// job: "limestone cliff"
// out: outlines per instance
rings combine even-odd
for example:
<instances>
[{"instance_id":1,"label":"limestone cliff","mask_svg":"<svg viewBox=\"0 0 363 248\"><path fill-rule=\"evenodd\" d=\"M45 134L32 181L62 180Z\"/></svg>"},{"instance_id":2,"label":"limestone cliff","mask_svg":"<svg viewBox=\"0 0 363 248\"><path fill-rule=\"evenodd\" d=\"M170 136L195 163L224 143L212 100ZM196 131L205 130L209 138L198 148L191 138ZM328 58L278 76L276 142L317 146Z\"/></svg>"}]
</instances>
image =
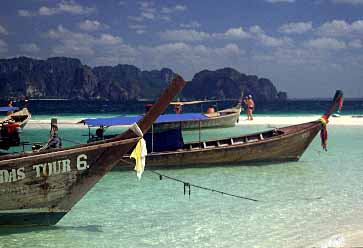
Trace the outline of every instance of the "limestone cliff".
<instances>
[{"instance_id":1,"label":"limestone cliff","mask_svg":"<svg viewBox=\"0 0 363 248\"><path fill-rule=\"evenodd\" d=\"M175 75L171 69L164 68L160 70L142 71L138 68L131 65L101 66L92 68L82 64L79 59L62 57L57 57L41 60L24 57L6 59L0 59L0 98L5 99L12 97L49 98L59 98L89 100L100 99L106 99L114 101L123 101L139 99L154 99ZM194 99L213 98L221 99L230 98L239 98L242 91L244 95L252 94L257 101L273 101L279 99L286 99L287 95L283 92L278 92L270 80L253 76L246 75L231 68L226 68L213 71L202 71L197 73L180 95L184 98Z\"/></svg>"}]
</instances>

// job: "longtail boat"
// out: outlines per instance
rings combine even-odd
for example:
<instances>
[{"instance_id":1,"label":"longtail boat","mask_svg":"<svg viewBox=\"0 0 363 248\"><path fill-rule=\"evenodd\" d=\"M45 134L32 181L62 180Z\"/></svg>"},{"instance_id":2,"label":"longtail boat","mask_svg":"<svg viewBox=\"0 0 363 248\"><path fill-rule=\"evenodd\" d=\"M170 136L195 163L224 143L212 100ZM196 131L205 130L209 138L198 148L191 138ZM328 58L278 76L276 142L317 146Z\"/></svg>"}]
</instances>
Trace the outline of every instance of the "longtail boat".
<instances>
[{"instance_id":1,"label":"longtail boat","mask_svg":"<svg viewBox=\"0 0 363 248\"><path fill-rule=\"evenodd\" d=\"M238 104L231 108L221 110L209 113L191 113L169 114L163 114L157 119L153 125L153 130L158 131L163 131L168 130L175 129L180 127L183 130L205 128L228 127L232 127L238 122L242 108L240 104ZM89 126L87 127L103 127L116 126L129 125L142 118L142 116L137 116L116 117L104 118L93 118L85 119L79 122ZM197 102L206 102L204 101L194 101Z\"/></svg>"},{"instance_id":2,"label":"longtail boat","mask_svg":"<svg viewBox=\"0 0 363 248\"><path fill-rule=\"evenodd\" d=\"M177 76L150 110L135 124L128 130L113 138L67 148L59 148L27 153L4 155L0 156L0 226L54 225L108 172L115 166L122 157L126 153L140 140L160 114L165 110L171 101L184 86L186 82L179 76Z\"/></svg>"},{"instance_id":3,"label":"longtail boat","mask_svg":"<svg viewBox=\"0 0 363 248\"><path fill-rule=\"evenodd\" d=\"M8 115L2 118L0 116L0 124L5 123L10 121L13 122L18 125L23 129L31 118L31 114L28 109L28 108L25 107L19 110L19 108L17 107L0 107L0 112L4 112L9 113Z\"/></svg>"},{"instance_id":4,"label":"longtail boat","mask_svg":"<svg viewBox=\"0 0 363 248\"><path fill-rule=\"evenodd\" d=\"M146 168L165 168L199 166L228 165L236 165L263 164L293 161L298 161L309 145L319 132L321 131L322 145L325 150L327 136L326 129L326 125L330 116L342 102L342 91L337 91L330 107L326 113L318 120L306 123L268 130L263 132L254 133L236 137L230 137L222 139L188 143L178 140L179 135L172 134L176 142L167 145L159 144L157 148L156 142L158 139L157 135L151 138L154 143L148 145L148 151L152 146L151 152L146 155ZM117 168L129 168L133 162L126 154ZM169 140L162 136L162 143ZM166 148L166 146L174 147L171 149Z\"/></svg>"},{"instance_id":5,"label":"longtail boat","mask_svg":"<svg viewBox=\"0 0 363 248\"><path fill-rule=\"evenodd\" d=\"M227 127L231 127L238 123L240 115L242 108L240 102L237 105L231 108L215 111L215 106L211 105L208 109L206 113L202 113L200 118L187 118L180 120L176 119L175 121L169 120L171 121L157 121L152 127L157 131L161 131L166 130L175 129L180 127L183 130L206 128ZM205 101L179 102L172 102L171 105L173 105L176 112L184 105L195 104L199 103L200 104L214 101ZM183 115L182 113L178 115ZM185 114L186 116L189 114Z\"/></svg>"}]
</instances>

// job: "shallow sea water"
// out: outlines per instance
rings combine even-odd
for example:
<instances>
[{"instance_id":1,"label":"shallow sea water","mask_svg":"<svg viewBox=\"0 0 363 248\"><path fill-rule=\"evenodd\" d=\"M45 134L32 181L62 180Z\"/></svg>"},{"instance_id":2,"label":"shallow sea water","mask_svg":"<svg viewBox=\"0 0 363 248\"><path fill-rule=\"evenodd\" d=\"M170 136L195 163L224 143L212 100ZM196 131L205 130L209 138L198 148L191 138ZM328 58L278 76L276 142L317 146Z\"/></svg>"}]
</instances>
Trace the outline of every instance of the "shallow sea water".
<instances>
[{"instance_id":1,"label":"shallow sea water","mask_svg":"<svg viewBox=\"0 0 363 248\"><path fill-rule=\"evenodd\" d=\"M133 171L113 171L104 177L56 226L48 228L24 228L0 229L0 247L170 247L309 247L333 235L363 228L363 179L363 127L348 127L330 126L328 152L322 152L318 136L310 145L299 162L285 163L261 166L242 166L228 165L220 167L157 170L162 173L191 183L259 200L254 202L210 192L191 187L191 196L183 195L183 184L166 179L160 181L158 176L146 170L140 182ZM238 127L204 130L201 138L221 137L260 130L267 127ZM79 142L87 141L87 128L61 129L61 137ZM48 129L25 128L23 136L31 141L48 136ZM184 132L186 140L199 139L198 132Z\"/></svg>"}]
</instances>

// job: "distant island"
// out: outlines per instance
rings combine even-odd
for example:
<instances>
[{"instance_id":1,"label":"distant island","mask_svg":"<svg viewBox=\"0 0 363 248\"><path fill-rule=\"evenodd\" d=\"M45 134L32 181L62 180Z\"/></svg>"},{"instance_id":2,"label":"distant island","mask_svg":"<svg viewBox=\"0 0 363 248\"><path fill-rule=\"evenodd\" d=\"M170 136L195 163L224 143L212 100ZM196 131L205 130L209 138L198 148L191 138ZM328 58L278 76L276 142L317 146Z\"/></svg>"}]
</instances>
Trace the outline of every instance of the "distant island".
<instances>
[{"instance_id":1,"label":"distant island","mask_svg":"<svg viewBox=\"0 0 363 248\"><path fill-rule=\"evenodd\" d=\"M0 99L30 97L28 98L49 99L107 100L120 102L132 100L149 99L155 99L160 92L175 75L171 69L165 68L159 70L143 71L132 65L122 64L114 66L104 66L92 67L82 64L78 58L55 57L42 60L25 57L0 59ZM268 79L241 73L232 68L225 68L212 71L204 70L194 75L193 79L189 82L179 97L186 100L195 99L238 99L242 95L253 95L254 99L259 102L282 101L287 100L287 94L283 92L278 92L272 82Z\"/></svg>"}]
</instances>

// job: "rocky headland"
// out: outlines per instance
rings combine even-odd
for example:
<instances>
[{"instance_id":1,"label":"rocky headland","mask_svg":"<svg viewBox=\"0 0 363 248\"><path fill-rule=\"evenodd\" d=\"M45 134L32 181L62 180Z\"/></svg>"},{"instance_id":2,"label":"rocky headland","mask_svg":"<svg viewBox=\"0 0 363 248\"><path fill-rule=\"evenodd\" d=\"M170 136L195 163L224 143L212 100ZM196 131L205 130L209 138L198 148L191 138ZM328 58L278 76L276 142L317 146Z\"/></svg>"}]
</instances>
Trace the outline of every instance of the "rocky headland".
<instances>
[{"instance_id":1,"label":"rocky headland","mask_svg":"<svg viewBox=\"0 0 363 248\"><path fill-rule=\"evenodd\" d=\"M165 68L159 70L143 71L132 65L100 66L92 68L81 63L79 59L63 57L56 57L42 60L25 57L0 59L0 99L28 97L33 98L53 98L89 100L99 99L122 102L123 101L143 99L155 99L175 74L171 69ZM269 79L243 74L232 68L224 68L213 71L204 70L196 74L181 93L181 99L237 99L242 95L253 94L255 101L266 102L287 99L287 93L279 92Z\"/></svg>"}]
</instances>

